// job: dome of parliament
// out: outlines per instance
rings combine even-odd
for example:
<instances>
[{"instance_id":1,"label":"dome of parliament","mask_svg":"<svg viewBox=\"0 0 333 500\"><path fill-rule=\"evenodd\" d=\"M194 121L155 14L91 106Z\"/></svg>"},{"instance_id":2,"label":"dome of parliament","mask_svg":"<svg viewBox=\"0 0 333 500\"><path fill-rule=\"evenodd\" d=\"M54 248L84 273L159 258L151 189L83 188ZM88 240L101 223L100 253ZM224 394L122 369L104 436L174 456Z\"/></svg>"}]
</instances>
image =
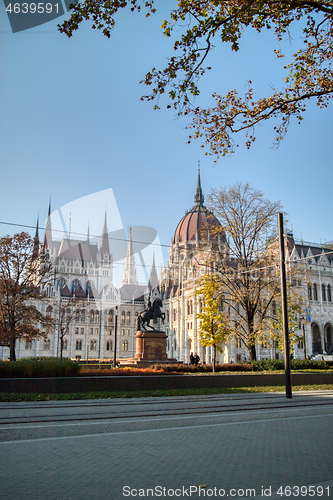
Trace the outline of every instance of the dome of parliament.
<instances>
[{"instance_id":1,"label":"dome of parliament","mask_svg":"<svg viewBox=\"0 0 333 500\"><path fill-rule=\"evenodd\" d=\"M195 205L190 211L185 214L178 224L174 236L174 243L194 242L198 241L203 242L210 240L211 241L217 241L219 236L222 236L221 240L225 240L225 236L220 223L217 219L204 205L204 197L202 193L200 178L200 171L198 174L198 185L194 199Z\"/></svg>"}]
</instances>

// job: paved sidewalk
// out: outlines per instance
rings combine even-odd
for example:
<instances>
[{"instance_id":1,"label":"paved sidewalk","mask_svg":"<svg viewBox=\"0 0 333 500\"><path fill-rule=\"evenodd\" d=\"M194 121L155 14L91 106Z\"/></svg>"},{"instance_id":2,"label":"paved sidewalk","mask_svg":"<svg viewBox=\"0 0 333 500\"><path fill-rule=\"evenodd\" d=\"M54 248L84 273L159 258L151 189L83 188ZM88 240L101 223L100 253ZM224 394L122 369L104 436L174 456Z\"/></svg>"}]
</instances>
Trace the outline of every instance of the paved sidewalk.
<instances>
[{"instance_id":1,"label":"paved sidewalk","mask_svg":"<svg viewBox=\"0 0 333 500\"><path fill-rule=\"evenodd\" d=\"M97 434L31 439L25 433L24 440L0 443L0 470L1 500L68 500L101 499L120 500L126 498L221 498L225 490L225 497L234 498L254 497L259 498L286 498L276 494L279 487L290 487L315 485L315 490L302 490L306 495L297 494L298 498L333 498L333 474L331 444L333 440L333 408L314 405L305 410L301 408L287 410L283 409L252 410L251 414L245 411L222 421L219 415L208 415L203 424L203 415L167 417L168 426L142 430L134 417L124 431L114 431ZM266 493L264 497L262 487Z\"/></svg>"}]
</instances>

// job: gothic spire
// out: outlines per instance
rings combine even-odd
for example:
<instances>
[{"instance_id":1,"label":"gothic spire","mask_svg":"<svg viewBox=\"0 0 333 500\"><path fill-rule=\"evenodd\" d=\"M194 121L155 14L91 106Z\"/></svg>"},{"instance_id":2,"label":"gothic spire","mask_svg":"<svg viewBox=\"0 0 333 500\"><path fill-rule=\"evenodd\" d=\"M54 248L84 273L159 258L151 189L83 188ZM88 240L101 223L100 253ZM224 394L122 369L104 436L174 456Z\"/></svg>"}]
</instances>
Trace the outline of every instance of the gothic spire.
<instances>
[{"instance_id":1,"label":"gothic spire","mask_svg":"<svg viewBox=\"0 0 333 500\"><path fill-rule=\"evenodd\" d=\"M198 180L196 193L194 199L196 206L203 206L204 201L204 197L202 192L200 174L200 168L198 168Z\"/></svg>"},{"instance_id":2,"label":"gothic spire","mask_svg":"<svg viewBox=\"0 0 333 500\"><path fill-rule=\"evenodd\" d=\"M103 229L102 234L100 247L100 251L102 255L108 254L110 253L109 244L108 232L107 225L107 213L105 209L105 216Z\"/></svg>"},{"instance_id":3,"label":"gothic spire","mask_svg":"<svg viewBox=\"0 0 333 500\"><path fill-rule=\"evenodd\" d=\"M129 240L128 245L127 253L127 257L129 257L133 255L133 251L132 236L132 229L130 228Z\"/></svg>"},{"instance_id":4,"label":"gothic spire","mask_svg":"<svg viewBox=\"0 0 333 500\"><path fill-rule=\"evenodd\" d=\"M159 286L159 282L155 264L155 256L153 252L153 259L152 264L149 280L148 287L151 294L154 290L158 290Z\"/></svg>"},{"instance_id":5,"label":"gothic spire","mask_svg":"<svg viewBox=\"0 0 333 500\"><path fill-rule=\"evenodd\" d=\"M90 241L90 236L89 225L89 221L88 221L87 236L87 242L89 245Z\"/></svg>"},{"instance_id":6,"label":"gothic spire","mask_svg":"<svg viewBox=\"0 0 333 500\"><path fill-rule=\"evenodd\" d=\"M135 258L133 254L133 250L132 235L131 229L130 227L129 239L128 243L127 254L125 258L125 264L123 274L121 281L121 286L125 285L138 284L138 282L135 265Z\"/></svg>"},{"instance_id":7,"label":"gothic spire","mask_svg":"<svg viewBox=\"0 0 333 500\"><path fill-rule=\"evenodd\" d=\"M43 244L42 245L45 252L47 248L51 248L52 240L52 234L51 215L51 196L50 198L48 212L48 216L46 222L45 231L43 240Z\"/></svg>"},{"instance_id":8,"label":"gothic spire","mask_svg":"<svg viewBox=\"0 0 333 500\"><path fill-rule=\"evenodd\" d=\"M33 252L32 254L34 258L37 257L38 257L39 251L39 216L38 214L37 221L35 234L34 241Z\"/></svg>"}]
</instances>

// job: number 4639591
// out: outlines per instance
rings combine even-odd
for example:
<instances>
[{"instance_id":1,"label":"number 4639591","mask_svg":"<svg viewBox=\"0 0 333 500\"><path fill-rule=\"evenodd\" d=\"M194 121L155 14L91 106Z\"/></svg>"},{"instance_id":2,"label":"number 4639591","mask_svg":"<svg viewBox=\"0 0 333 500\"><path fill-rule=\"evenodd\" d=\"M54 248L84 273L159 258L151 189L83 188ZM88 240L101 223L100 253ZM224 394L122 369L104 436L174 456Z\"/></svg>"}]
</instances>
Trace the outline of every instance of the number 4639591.
<instances>
[{"instance_id":1,"label":"number 4639591","mask_svg":"<svg viewBox=\"0 0 333 500\"><path fill-rule=\"evenodd\" d=\"M309 497L316 497L314 496L323 497L329 497L329 492L330 486L325 487L321 486L284 486L286 487L280 486L277 491L277 495L282 495L280 496L286 497L290 496L295 497L299 496L302 497L308 496Z\"/></svg>"},{"instance_id":2,"label":"number 4639591","mask_svg":"<svg viewBox=\"0 0 333 500\"><path fill-rule=\"evenodd\" d=\"M22 14L30 13L32 14L37 13L41 14L45 12L48 14L52 13L53 7L58 14L58 3L53 5L50 3L21 3L23 4L18 3L14 3L12 8L12 2L6 7L6 11L11 14L13 13L15 14L24 13Z\"/></svg>"}]
</instances>

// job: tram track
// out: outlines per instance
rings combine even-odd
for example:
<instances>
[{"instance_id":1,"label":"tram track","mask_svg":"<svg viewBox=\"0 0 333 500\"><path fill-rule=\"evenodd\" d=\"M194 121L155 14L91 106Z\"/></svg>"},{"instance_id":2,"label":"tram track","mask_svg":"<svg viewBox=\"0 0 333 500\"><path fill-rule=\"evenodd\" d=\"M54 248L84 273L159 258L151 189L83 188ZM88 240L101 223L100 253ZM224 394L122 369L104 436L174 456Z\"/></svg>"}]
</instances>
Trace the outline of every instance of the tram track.
<instances>
[{"instance_id":1,"label":"tram track","mask_svg":"<svg viewBox=\"0 0 333 500\"><path fill-rule=\"evenodd\" d=\"M122 401L79 402L56 405L51 402L47 404L25 404L18 407L14 405L0 406L0 428L4 429L9 426L28 424L32 425L62 423L80 423L92 421L97 422L148 418L185 416L205 414L214 414L219 415L249 411L272 410L310 407L314 405L327 406L333 406L333 394L322 393L314 395L299 395L287 401L281 394L277 394L250 398L242 396L236 397L210 397L184 398L180 400L176 398L147 398L143 401L138 399ZM21 414L26 412L26 416Z\"/></svg>"}]
</instances>

